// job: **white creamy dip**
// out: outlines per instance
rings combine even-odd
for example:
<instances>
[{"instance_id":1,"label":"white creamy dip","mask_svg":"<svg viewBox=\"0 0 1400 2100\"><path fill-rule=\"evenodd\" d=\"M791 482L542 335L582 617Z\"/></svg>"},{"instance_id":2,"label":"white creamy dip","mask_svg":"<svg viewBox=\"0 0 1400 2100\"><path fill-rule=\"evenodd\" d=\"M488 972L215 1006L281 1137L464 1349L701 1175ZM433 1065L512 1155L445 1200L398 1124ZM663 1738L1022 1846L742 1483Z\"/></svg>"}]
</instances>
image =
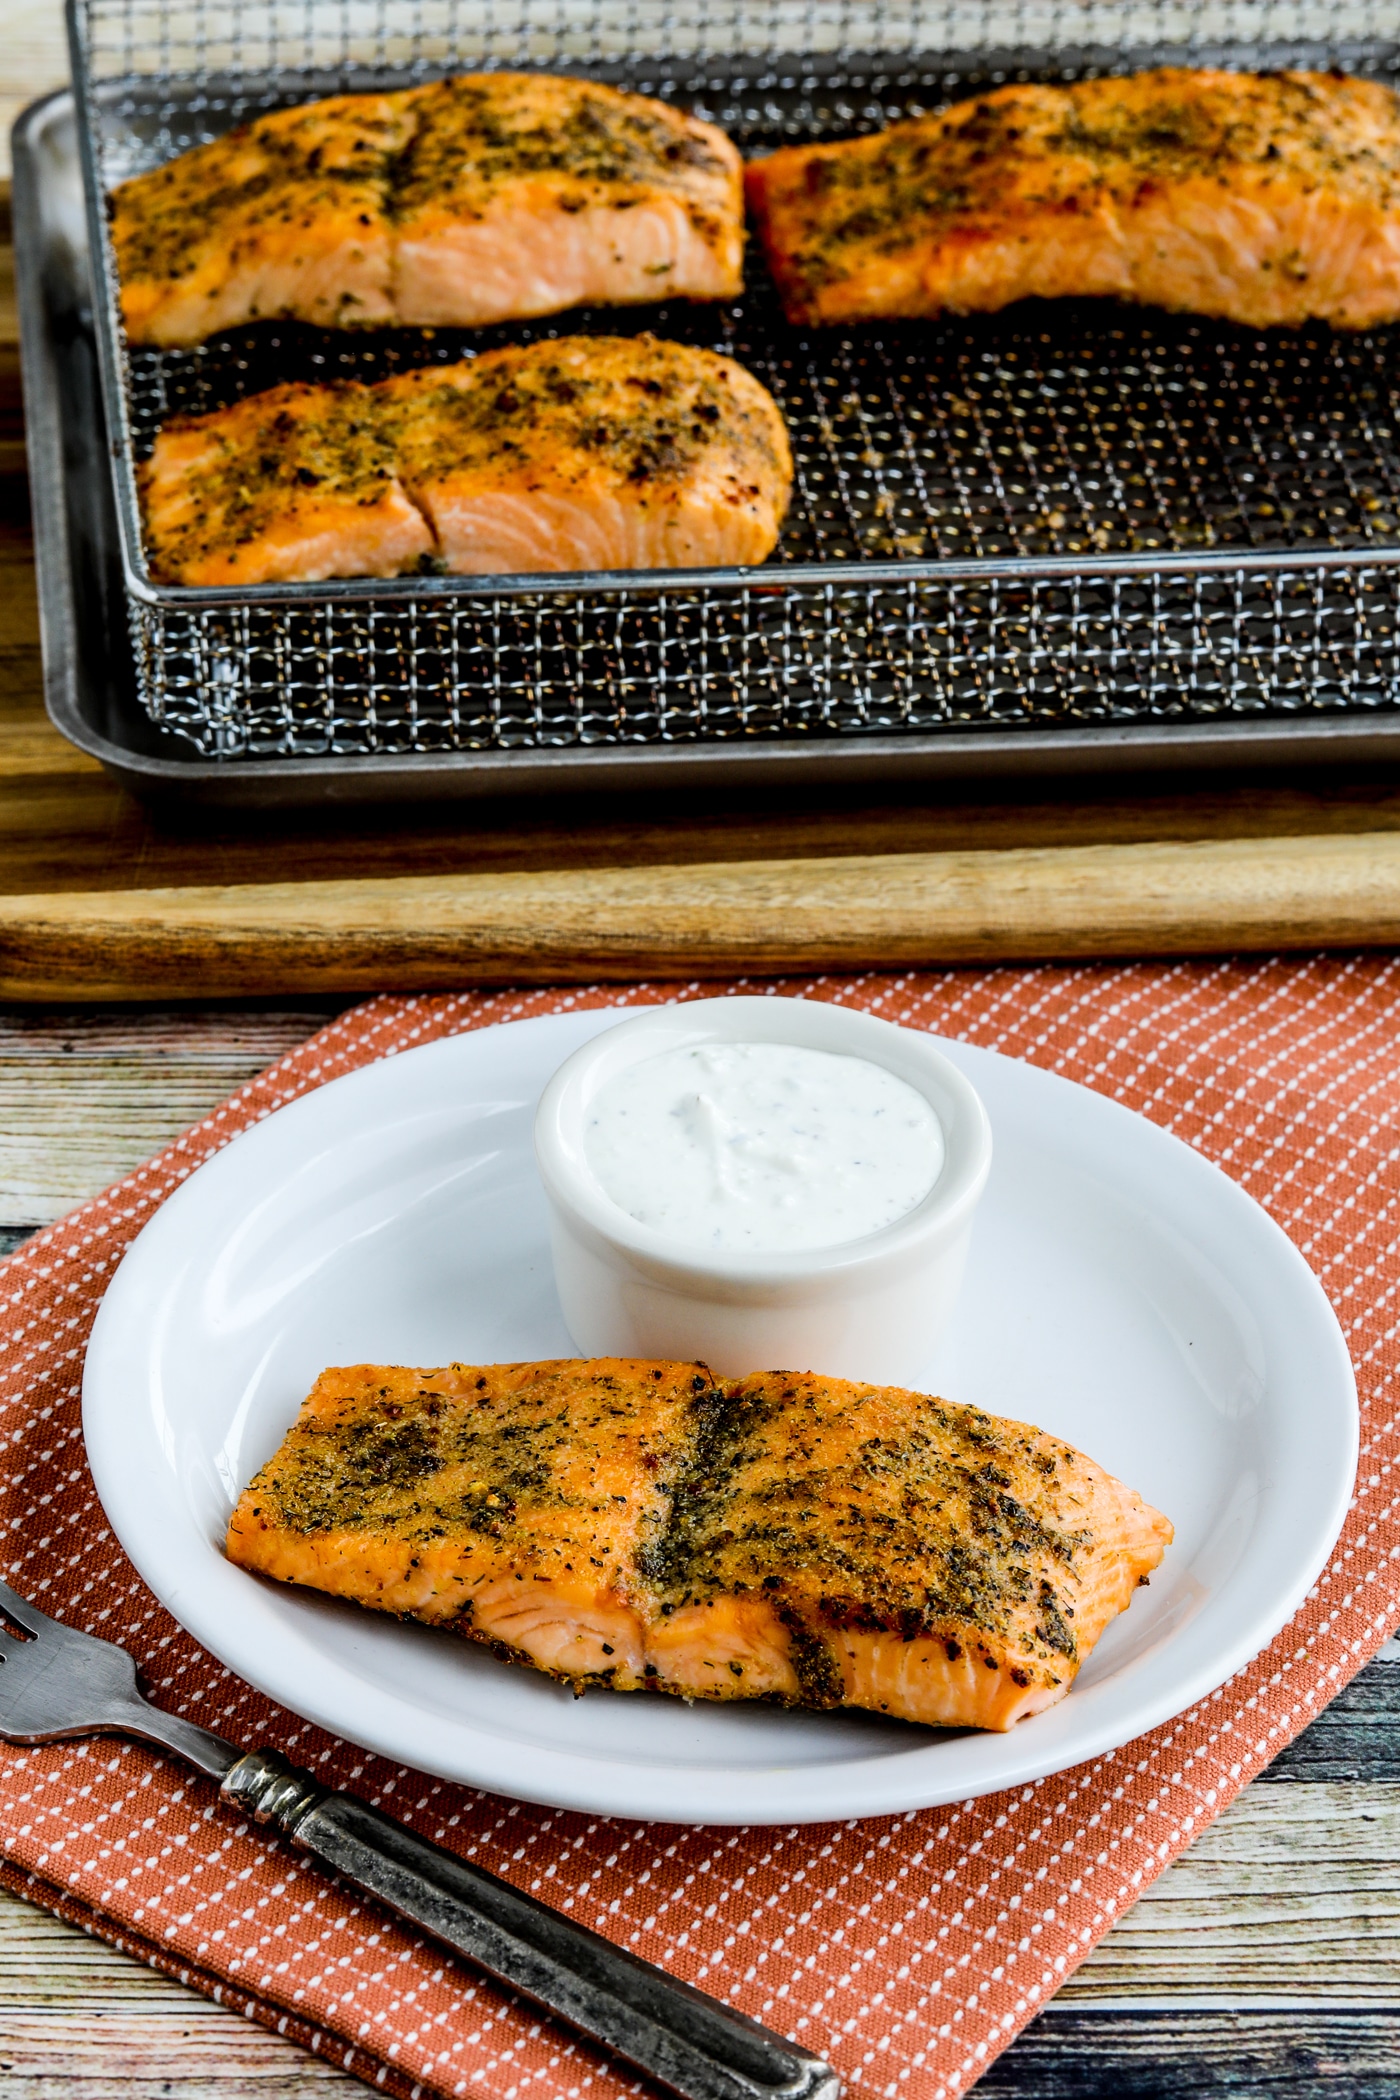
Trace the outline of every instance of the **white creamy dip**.
<instances>
[{"instance_id":1,"label":"white creamy dip","mask_svg":"<svg viewBox=\"0 0 1400 2100\"><path fill-rule=\"evenodd\" d=\"M931 1191L944 1163L944 1138L937 1116L923 1094L881 1066L866 1059L770 1042L719 1042L660 1053L627 1068L599 1089L586 1114L584 1148L589 1169L609 1197L631 1217L681 1245L715 1251L777 1252L835 1245L867 1236L905 1216Z\"/></svg>"}]
</instances>

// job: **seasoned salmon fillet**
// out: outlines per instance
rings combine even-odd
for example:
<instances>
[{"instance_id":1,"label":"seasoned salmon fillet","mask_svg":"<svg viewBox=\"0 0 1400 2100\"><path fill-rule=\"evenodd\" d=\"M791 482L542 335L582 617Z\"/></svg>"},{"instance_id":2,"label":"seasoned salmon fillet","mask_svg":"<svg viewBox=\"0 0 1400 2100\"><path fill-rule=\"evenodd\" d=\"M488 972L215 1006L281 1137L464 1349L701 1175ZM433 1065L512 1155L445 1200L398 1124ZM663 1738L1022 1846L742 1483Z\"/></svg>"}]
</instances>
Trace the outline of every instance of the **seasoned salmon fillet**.
<instances>
[{"instance_id":1,"label":"seasoned salmon fillet","mask_svg":"<svg viewBox=\"0 0 1400 2100\"><path fill-rule=\"evenodd\" d=\"M258 1572L453 1629L570 1682L601 1680L628 1689L647 1681L643 1637L647 1589L639 1572L664 1527L693 1399L711 1383L694 1365L565 1361L418 1371L365 1365L323 1372L279 1451L241 1497L228 1529L228 1557Z\"/></svg>"},{"instance_id":2,"label":"seasoned salmon fillet","mask_svg":"<svg viewBox=\"0 0 1400 2100\"><path fill-rule=\"evenodd\" d=\"M741 157L725 134L662 103L584 80L505 73L462 77L424 89L414 104L414 134L395 183L395 303L402 323L479 325L586 304L633 304L674 296L702 299L734 298L742 288L743 198Z\"/></svg>"},{"instance_id":3,"label":"seasoned salmon fillet","mask_svg":"<svg viewBox=\"0 0 1400 2100\"><path fill-rule=\"evenodd\" d=\"M761 562L776 542L791 488L792 463L783 419L767 390L740 366L716 354L644 337L580 337L490 352L460 365L432 367L379 383L281 387L211 414L168 422L138 474L151 572L161 582L202 585L405 573L429 565L458 575L688 567Z\"/></svg>"},{"instance_id":4,"label":"seasoned salmon fillet","mask_svg":"<svg viewBox=\"0 0 1400 2100\"><path fill-rule=\"evenodd\" d=\"M221 329L261 318L290 316L325 326L384 326L395 322L389 177L412 132L412 100L401 95L346 96L267 115L116 188L111 200L111 227L125 329L133 344L192 345Z\"/></svg>"},{"instance_id":5,"label":"seasoned salmon fillet","mask_svg":"<svg viewBox=\"0 0 1400 2100\"><path fill-rule=\"evenodd\" d=\"M419 1371L366 1365L324 1372L279 1450L243 1493L230 1521L226 1552L241 1567L447 1628L576 1686L650 1687L690 1698L762 1698L795 1708L866 1708L928 1725L1003 1730L1062 1699L1101 1633L1163 1556L1172 1526L1084 1454L1036 1429L912 1392L776 1372L718 1385L702 1365L604 1359Z\"/></svg>"},{"instance_id":6,"label":"seasoned salmon fillet","mask_svg":"<svg viewBox=\"0 0 1400 2100\"><path fill-rule=\"evenodd\" d=\"M1101 294L1261 326L1320 318L1351 329L1400 318L1400 101L1388 86L1334 74L1287 72L1265 75L1169 68L1059 87L1015 84L848 143L786 148L748 166L748 195L787 314L802 324L996 310L1021 297Z\"/></svg>"},{"instance_id":7,"label":"seasoned salmon fillet","mask_svg":"<svg viewBox=\"0 0 1400 2100\"><path fill-rule=\"evenodd\" d=\"M266 115L116 188L111 199L112 233L126 333L133 344L190 345L218 330L261 318L293 317L326 326L480 324L555 312L580 303L632 304L672 297L727 299L742 289L743 167L724 133L661 102L584 80L537 74L470 74L391 94L346 96Z\"/></svg>"},{"instance_id":8,"label":"seasoned salmon fillet","mask_svg":"<svg viewBox=\"0 0 1400 2100\"><path fill-rule=\"evenodd\" d=\"M431 558L436 548L432 530L397 478L392 443L374 389L359 385L315 386L292 383L252 397L208 416L174 419L160 432L152 457L137 470L152 571L159 581L227 585L403 573Z\"/></svg>"},{"instance_id":9,"label":"seasoned salmon fillet","mask_svg":"<svg viewBox=\"0 0 1400 2100\"><path fill-rule=\"evenodd\" d=\"M383 409L395 426L400 475L430 521L445 567L460 574L693 567L760 563L775 545L792 487L792 462L784 421L769 392L740 365L717 355L653 338L582 337L486 354L472 364L416 371L378 388Z\"/></svg>"}]
</instances>

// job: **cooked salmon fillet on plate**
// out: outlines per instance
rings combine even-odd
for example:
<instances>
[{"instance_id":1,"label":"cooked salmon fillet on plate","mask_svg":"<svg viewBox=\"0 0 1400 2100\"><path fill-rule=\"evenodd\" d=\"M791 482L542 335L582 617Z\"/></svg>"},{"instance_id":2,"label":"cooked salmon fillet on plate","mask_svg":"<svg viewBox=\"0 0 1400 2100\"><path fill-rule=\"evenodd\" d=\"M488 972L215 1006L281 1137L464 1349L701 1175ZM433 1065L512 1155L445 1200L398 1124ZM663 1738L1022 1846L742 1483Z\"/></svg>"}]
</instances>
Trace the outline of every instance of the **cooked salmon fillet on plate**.
<instances>
[{"instance_id":1,"label":"cooked salmon fillet on plate","mask_svg":"<svg viewBox=\"0 0 1400 2100\"><path fill-rule=\"evenodd\" d=\"M1172 1525L1085 1455L1039 1430L917 1393L774 1371L718 1384L702 1365L607 1359L415 1370L367 1365L323 1372L279 1450L240 1497L227 1533L228 1556L244 1568L448 1629L568 1683L721 1700L763 1698L792 1708L865 1708L927 1725L1005 1730L1063 1698L1101 1634L1163 1557Z\"/></svg>"},{"instance_id":2,"label":"cooked salmon fillet on plate","mask_svg":"<svg viewBox=\"0 0 1400 2100\"><path fill-rule=\"evenodd\" d=\"M388 94L345 96L265 115L118 187L111 198L112 233L125 329L133 344L194 345L218 330L260 319L291 317L327 326L477 325L556 312L581 303L636 304L672 297L727 299L742 289L743 172L736 148L721 131L661 102L586 80L539 74L491 73L463 76Z\"/></svg>"},{"instance_id":3,"label":"cooked salmon fillet on plate","mask_svg":"<svg viewBox=\"0 0 1400 2100\"><path fill-rule=\"evenodd\" d=\"M1400 318L1400 101L1390 88L1366 79L1297 71L1264 75L1168 68L1062 86L1012 85L848 143L787 147L747 168L748 196L789 318L803 324L994 310L1022 297L1102 294L1258 326L1321 319L1356 329Z\"/></svg>"},{"instance_id":4,"label":"cooked salmon fillet on plate","mask_svg":"<svg viewBox=\"0 0 1400 2100\"><path fill-rule=\"evenodd\" d=\"M159 583L238 585L351 576L389 576L426 568L462 575L699 567L761 562L776 543L790 493L793 466L783 418L766 389L732 359L647 337L577 337L494 351L460 364L427 368L377 384L287 385L200 417L171 420L138 473L150 570Z\"/></svg>"}]
</instances>

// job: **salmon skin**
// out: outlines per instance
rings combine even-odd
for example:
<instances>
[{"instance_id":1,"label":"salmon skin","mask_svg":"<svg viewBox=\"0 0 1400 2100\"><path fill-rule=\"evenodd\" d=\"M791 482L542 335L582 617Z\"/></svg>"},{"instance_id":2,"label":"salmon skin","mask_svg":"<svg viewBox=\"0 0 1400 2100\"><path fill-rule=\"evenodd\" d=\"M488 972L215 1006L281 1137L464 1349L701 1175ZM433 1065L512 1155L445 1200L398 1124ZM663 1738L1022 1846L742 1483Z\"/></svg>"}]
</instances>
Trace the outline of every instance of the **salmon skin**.
<instances>
[{"instance_id":1,"label":"salmon skin","mask_svg":"<svg viewBox=\"0 0 1400 2100\"><path fill-rule=\"evenodd\" d=\"M451 324L473 326L551 313L579 304L632 304L673 297L724 299L741 290L743 241L742 167L736 148L721 131L661 102L584 80L539 74L493 73L463 76L388 94L344 96L266 115L117 187L110 202L125 331L131 343L187 347L226 327L286 316L332 327Z\"/></svg>"},{"instance_id":2,"label":"salmon skin","mask_svg":"<svg viewBox=\"0 0 1400 2100\"><path fill-rule=\"evenodd\" d=\"M789 319L803 324L995 310L1023 297L1100 294L1260 326L1324 319L1342 328L1364 328L1400 317L1400 99L1379 83L1333 74L1287 72L1265 75L1169 68L1059 87L1015 84L848 143L786 148L747 168L748 197Z\"/></svg>"},{"instance_id":3,"label":"salmon skin","mask_svg":"<svg viewBox=\"0 0 1400 2100\"><path fill-rule=\"evenodd\" d=\"M703 1365L607 1359L419 1370L365 1366L323 1372L279 1450L244 1492L228 1526L227 1555L241 1567L454 1631L582 1690L597 1685L720 1700L762 1698L791 1708L866 1708L926 1725L1003 1730L1062 1699L1100 1635L1160 1561L1173 1532L1168 1521L1081 1452L1034 1428L917 1393L774 1371L719 1385Z\"/></svg>"},{"instance_id":4,"label":"salmon skin","mask_svg":"<svg viewBox=\"0 0 1400 2100\"><path fill-rule=\"evenodd\" d=\"M727 357L643 336L636 338L580 337L494 351L458 365L428 367L376 384L285 385L203 416L168 421L138 473L150 570L159 583L234 585L432 570L463 575L701 567L761 562L776 543L791 489L792 461L783 418L764 386Z\"/></svg>"}]
</instances>

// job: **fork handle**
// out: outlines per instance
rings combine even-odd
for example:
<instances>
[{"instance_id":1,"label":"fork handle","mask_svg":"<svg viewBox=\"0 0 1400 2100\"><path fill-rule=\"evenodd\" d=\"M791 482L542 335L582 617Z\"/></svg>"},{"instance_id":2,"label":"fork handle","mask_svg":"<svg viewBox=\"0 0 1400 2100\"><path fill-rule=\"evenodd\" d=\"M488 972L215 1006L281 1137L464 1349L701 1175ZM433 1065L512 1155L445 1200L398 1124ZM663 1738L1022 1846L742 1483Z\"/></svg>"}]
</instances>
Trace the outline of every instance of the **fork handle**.
<instances>
[{"instance_id":1,"label":"fork handle","mask_svg":"<svg viewBox=\"0 0 1400 2100\"><path fill-rule=\"evenodd\" d=\"M221 1781L222 1796L260 1823L271 1824L355 1886L384 1903L509 1988L550 2012L686 2100L839 2100L840 2080L823 2060L514 1888L511 1884L432 1844L353 1796L328 1790L269 1750L244 1755Z\"/></svg>"}]
</instances>

